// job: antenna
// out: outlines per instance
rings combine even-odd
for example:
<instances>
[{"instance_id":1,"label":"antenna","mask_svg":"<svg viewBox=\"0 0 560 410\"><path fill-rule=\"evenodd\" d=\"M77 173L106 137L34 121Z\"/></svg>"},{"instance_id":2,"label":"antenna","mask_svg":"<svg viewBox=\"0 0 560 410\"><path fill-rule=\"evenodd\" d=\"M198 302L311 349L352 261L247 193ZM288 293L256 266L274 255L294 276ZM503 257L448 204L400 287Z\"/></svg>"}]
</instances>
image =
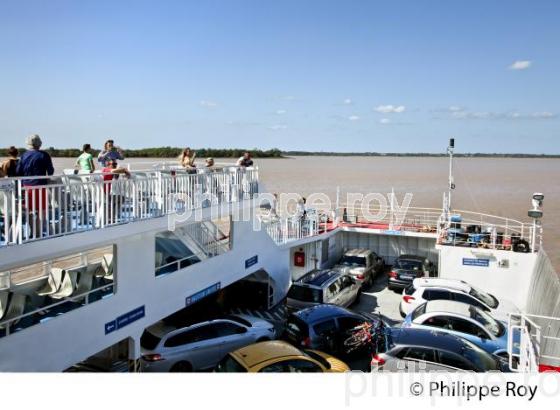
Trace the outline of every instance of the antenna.
<instances>
[{"instance_id":1,"label":"antenna","mask_svg":"<svg viewBox=\"0 0 560 410\"><path fill-rule=\"evenodd\" d=\"M449 166L448 193L447 204L448 210L451 210L451 194L455 187L453 175L453 157L455 145L455 139L450 137L449 144L447 151L449 158Z\"/></svg>"}]
</instances>

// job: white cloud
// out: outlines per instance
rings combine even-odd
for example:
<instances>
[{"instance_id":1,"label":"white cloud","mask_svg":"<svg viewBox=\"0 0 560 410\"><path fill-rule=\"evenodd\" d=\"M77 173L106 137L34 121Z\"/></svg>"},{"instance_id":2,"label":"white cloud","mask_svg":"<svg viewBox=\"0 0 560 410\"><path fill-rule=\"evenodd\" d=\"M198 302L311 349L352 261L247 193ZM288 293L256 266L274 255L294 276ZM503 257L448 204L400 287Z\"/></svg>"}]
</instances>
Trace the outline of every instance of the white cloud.
<instances>
[{"instance_id":1,"label":"white cloud","mask_svg":"<svg viewBox=\"0 0 560 410\"><path fill-rule=\"evenodd\" d=\"M451 106L447 109L452 112L457 112L464 111L464 108L459 106Z\"/></svg>"},{"instance_id":2,"label":"white cloud","mask_svg":"<svg viewBox=\"0 0 560 410\"><path fill-rule=\"evenodd\" d=\"M516 111L501 112L483 111L468 111L464 109L458 110L452 110L450 106L449 113L452 118L459 119L480 119L503 120L511 120L534 119L536 120L541 119L549 119L556 118L558 115L554 113L547 111L524 113Z\"/></svg>"},{"instance_id":3,"label":"white cloud","mask_svg":"<svg viewBox=\"0 0 560 410\"><path fill-rule=\"evenodd\" d=\"M360 120L360 117L356 115L352 115L348 117L348 120L352 121L356 121Z\"/></svg>"},{"instance_id":4,"label":"white cloud","mask_svg":"<svg viewBox=\"0 0 560 410\"><path fill-rule=\"evenodd\" d=\"M383 118L379 120L379 123L382 124L389 124L391 122L390 119L386 118Z\"/></svg>"},{"instance_id":5,"label":"white cloud","mask_svg":"<svg viewBox=\"0 0 560 410\"><path fill-rule=\"evenodd\" d=\"M509 67L509 69L514 70L524 70L529 68L532 64L532 62L528 60L520 60L513 62Z\"/></svg>"},{"instance_id":6,"label":"white cloud","mask_svg":"<svg viewBox=\"0 0 560 410\"><path fill-rule=\"evenodd\" d=\"M343 104L346 105L352 105L353 103L352 99L348 98L347 98L343 100Z\"/></svg>"},{"instance_id":7,"label":"white cloud","mask_svg":"<svg viewBox=\"0 0 560 410\"><path fill-rule=\"evenodd\" d=\"M541 119L556 118L557 116L558 115L551 112L545 111L543 112L535 112L531 114L531 116L532 118Z\"/></svg>"},{"instance_id":8,"label":"white cloud","mask_svg":"<svg viewBox=\"0 0 560 410\"><path fill-rule=\"evenodd\" d=\"M287 129L287 125L281 124L276 124L268 127L268 129L274 131L278 131Z\"/></svg>"},{"instance_id":9,"label":"white cloud","mask_svg":"<svg viewBox=\"0 0 560 410\"><path fill-rule=\"evenodd\" d=\"M374 110L378 112L387 114L388 113L401 113L405 111L405 106L401 105L397 106L389 105L378 105Z\"/></svg>"},{"instance_id":10,"label":"white cloud","mask_svg":"<svg viewBox=\"0 0 560 410\"><path fill-rule=\"evenodd\" d=\"M200 104L200 106L208 108L214 108L218 106L218 105L216 102L207 100L201 100L199 104Z\"/></svg>"},{"instance_id":11,"label":"white cloud","mask_svg":"<svg viewBox=\"0 0 560 410\"><path fill-rule=\"evenodd\" d=\"M278 110L276 112L277 115L281 115L286 114L287 111L282 109Z\"/></svg>"}]
</instances>

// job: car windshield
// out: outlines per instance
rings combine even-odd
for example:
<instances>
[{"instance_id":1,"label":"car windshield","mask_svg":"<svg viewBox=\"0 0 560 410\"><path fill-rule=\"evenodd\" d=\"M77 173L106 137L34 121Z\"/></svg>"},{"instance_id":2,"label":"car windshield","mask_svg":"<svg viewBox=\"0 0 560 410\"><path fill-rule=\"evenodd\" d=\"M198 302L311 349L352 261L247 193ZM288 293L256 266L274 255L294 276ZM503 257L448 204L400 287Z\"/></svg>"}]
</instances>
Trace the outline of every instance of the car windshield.
<instances>
[{"instance_id":1,"label":"car windshield","mask_svg":"<svg viewBox=\"0 0 560 410\"><path fill-rule=\"evenodd\" d=\"M308 337L309 333L307 324L293 314L288 317L286 328L286 332L288 336L298 341L302 340Z\"/></svg>"},{"instance_id":2,"label":"car windshield","mask_svg":"<svg viewBox=\"0 0 560 410\"><path fill-rule=\"evenodd\" d=\"M479 323L489 332L494 336L498 337L502 335L504 330L500 323L493 318L487 313L480 309L474 306L469 306L470 317L475 320Z\"/></svg>"},{"instance_id":3,"label":"car windshield","mask_svg":"<svg viewBox=\"0 0 560 410\"><path fill-rule=\"evenodd\" d=\"M305 350L304 353L311 358L322 364L326 369L330 369L331 367L330 363L323 357L313 351L307 350Z\"/></svg>"},{"instance_id":4,"label":"car windshield","mask_svg":"<svg viewBox=\"0 0 560 410\"><path fill-rule=\"evenodd\" d=\"M153 335L153 334L146 330L142 335L140 339L141 348L142 347L146 349L151 350L155 349L161 340L161 338L157 336Z\"/></svg>"},{"instance_id":5,"label":"car windshield","mask_svg":"<svg viewBox=\"0 0 560 410\"><path fill-rule=\"evenodd\" d=\"M322 303L322 290L320 289L310 287L303 285L297 284L293 284L290 289L287 296L289 298L305 302Z\"/></svg>"},{"instance_id":6,"label":"car windshield","mask_svg":"<svg viewBox=\"0 0 560 410\"><path fill-rule=\"evenodd\" d=\"M224 317L224 319L233 321L237 323L239 323L245 326L250 328L252 326L251 322L250 322L244 318L240 317L236 315L228 315Z\"/></svg>"},{"instance_id":7,"label":"car windshield","mask_svg":"<svg viewBox=\"0 0 560 410\"><path fill-rule=\"evenodd\" d=\"M243 372L247 372L247 370L236 360L229 354L218 363L214 371L217 372L238 372L236 373Z\"/></svg>"},{"instance_id":8,"label":"car windshield","mask_svg":"<svg viewBox=\"0 0 560 410\"><path fill-rule=\"evenodd\" d=\"M472 296L481 301L489 307L494 309L498 307L498 303L497 299L493 296L473 287L472 287L469 293Z\"/></svg>"},{"instance_id":9,"label":"car windshield","mask_svg":"<svg viewBox=\"0 0 560 410\"><path fill-rule=\"evenodd\" d=\"M467 360L475 365L478 371L482 371L499 370L499 359L496 357L486 352L475 345L464 340L464 345L461 353Z\"/></svg>"},{"instance_id":10,"label":"car windshield","mask_svg":"<svg viewBox=\"0 0 560 410\"><path fill-rule=\"evenodd\" d=\"M341 265L350 266L366 266L366 259L365 257L353 256L343 256L343 257L340 262Z\"/></svg>"},{"instance_id":11,"label":"car windshield","mask_svg":"<svg viewBox=\"0 0 560 410\"><path fill-rule=\"evenodd\" d=\"M413 321L420 316L426 312L426 309L427 303L424 303L414 310L411 315L411 320Z\"/></svg>"},{"instance_id":12,"label":"car windshield","mask_svg":"<svg viewBox=\"0 0 560 410\"><path fill-rule=\"evenodd\" d=\"M422 268L422 263L421 261L411 260L401 259L403 260L397 260L395 264L396 269L411 270L421 270Z\"/></svg>"}]
</instances>

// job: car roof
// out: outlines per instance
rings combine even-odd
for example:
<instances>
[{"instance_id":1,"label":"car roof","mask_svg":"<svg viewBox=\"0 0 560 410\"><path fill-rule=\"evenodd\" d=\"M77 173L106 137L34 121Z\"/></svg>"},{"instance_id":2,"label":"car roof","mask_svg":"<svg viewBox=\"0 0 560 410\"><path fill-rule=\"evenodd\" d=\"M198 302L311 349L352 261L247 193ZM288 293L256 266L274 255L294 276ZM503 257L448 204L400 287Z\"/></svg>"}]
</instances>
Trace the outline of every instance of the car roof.
<instances>
[{"instance_id":1,"label":"car roof","mask_svg":"<svg viewBox=\"0 0 560 410\"><path fill-rule=\"evenodd\" d=\"M369 249L365 248L356 248L358 249L353 249L347 250L344 254L344 256L366 256L371 253L373 253L374 252Z\"/></svg>"},{"instance_id":2,"label":"car roof","mask_svg":"<svg viewBox=\"0 0 560 410\"><path fill-rule=\"evenodd\" d=\"M244 363L246 367L253 367L263 362L279 358L283 358L293 356L302 356L303 354L300 350L288 343L283 341L267 341L249 345L232 352L232 354L235 358Z\"/></svg>"},{"instance_id":3,"label":"car roof","mask_svg":"<svg viewBox=\"0 0 560 410\"><path fill-rule=\"evenodd\" d=\"M475 306L461 302L445 300L435 300L426 302L426 308L425 313L435 313L433 312L449 313L467 317L471 317L471 309L475 309L479 310Z\"/></svg>"},{"instance_id":4,"label":"car roof","mask_svg":"<svg viewBox=\"0 0 560 410\"><path fill-rule=\"evenodd\" d=\"M303 284L314 287L321 288L330 283L340 276L342 276L340 272L334 270L327 269L323 270L315 270L308 273L293 283L296 284Z\"/></svg>"},{"instance_id":5,"label":"car roof","mask_svg":"<svg viewBox=\"0 0 560 410\"><path fill-rule=\"evenodd\" d=\"M460 280L440 278L418 278L413 280L413 288L417 289L421 287L427 288L428 287L433 288L431 287L443 288L461 291L467 293L470 291L471 287L467 282Z\"/></svg>"},{"instance_id":6,"label":"car roof","mask_svg":"<svg viewBox=\"0 0 560 410\"><path fill-rule=\"evenodd\" d=\"M292 313L294 316L302 320L307 323L314 323L323 319L328 318L343 316L361 317L363 316L339 306L331 304L322 304L314 306Z\"/></svg>"},{"instance_id":7,"label":"car roof","mask_svg":"<svg viewBox=\"0 0 560 410\"><path fill-rule=\"evenodd\" d=\"M460 353L462 348L467 344L465 340L455 335L440 331L414 328L391 328L391 334L392 340L395 345L401 345L422 346L456 352Z\"/></svg>"},{"instance_id":8,"label":"car roof","mask_svg":"<svg viewBox=\"0 0 560 410\"><path fill-rule=\"evenodd\" d=\"M395 260L410 260L419 261L423 262L426 258L427 257L424 257L416 255L412 255L404 254L406 255L401 255Z\"/></svg>"}]
</instances>

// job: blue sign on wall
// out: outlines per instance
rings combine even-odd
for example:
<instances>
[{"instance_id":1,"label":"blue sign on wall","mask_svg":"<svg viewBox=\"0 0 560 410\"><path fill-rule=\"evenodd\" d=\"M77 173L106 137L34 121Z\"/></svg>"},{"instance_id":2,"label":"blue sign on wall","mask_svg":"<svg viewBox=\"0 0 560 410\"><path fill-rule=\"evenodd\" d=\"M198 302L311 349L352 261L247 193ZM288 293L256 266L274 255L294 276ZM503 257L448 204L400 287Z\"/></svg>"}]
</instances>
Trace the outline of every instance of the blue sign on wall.
<instances>
[{"instance_id":1,"label":"blue sign on wall","mask_svg":"<svg viewBox=\"0 0 560 410\"><path fill-rule=\"evenodd\" d=\"M139 307L116 318L116 319L106 323L105 326L105 334L108 334L112 332L122 328L137 320L142 319L145 315L145 305Z\"/></svg>"},{"instance_id":2,"label":"blue sign on wall","mask_svg":"<svg viewBox=\"0 0 560 410\"><path fill-rule=\"evenodd\" d=\"M258 255L256 255L250 258L245 260L245 269L246 269L258 263Z\"/></svg>"},{"instance_id":3,"label":"blue sign on wall","mask_svg":"<svg viewBox=\"0 0 560 410\"><path fill-rule=\"evenodd\" d=\"M197 302L213 293L217 292L221 287L221 282L218 282L186 298L186 306L189 306Z\"/></svg>"},{"instance_id":4,"label":"blue sign on wall","mask_svg":"<svg viewBox=\"0 0 560 410\"><path fill-rule=\"evenodd\" d=\"M463 265L467 266L471 266L488 267L489 265L489 259L468 258L463 258Z\"/></svg>"}]
</instances>

